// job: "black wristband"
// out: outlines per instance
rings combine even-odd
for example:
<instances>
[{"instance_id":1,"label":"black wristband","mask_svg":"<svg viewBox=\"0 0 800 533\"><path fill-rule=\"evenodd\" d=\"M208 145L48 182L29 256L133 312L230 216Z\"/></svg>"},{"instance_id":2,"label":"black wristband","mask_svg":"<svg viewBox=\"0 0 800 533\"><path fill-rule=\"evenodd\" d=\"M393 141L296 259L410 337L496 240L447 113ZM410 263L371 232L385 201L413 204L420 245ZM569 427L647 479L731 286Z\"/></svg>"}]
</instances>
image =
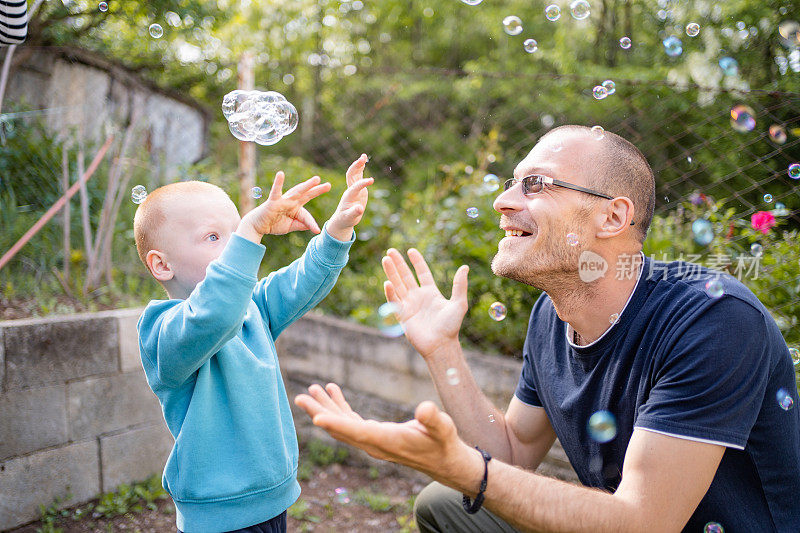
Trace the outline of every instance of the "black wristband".
<instances>
[{"instance_id":1,"label":"black wristband","mask_svg":"<svg viewBox=\"0 0 800 533\"><path fill-rule=\"evenodd\" d=\"M491 459L491 455L477 446L475 447L482 455L484 462L484 473L478 493L473 501L466 495L462 495L462 504L465 511L469 514L475 514L480 509L485 498L484 493L487 487L488 469L488 463Z\"/></svg>"}]
</instances>

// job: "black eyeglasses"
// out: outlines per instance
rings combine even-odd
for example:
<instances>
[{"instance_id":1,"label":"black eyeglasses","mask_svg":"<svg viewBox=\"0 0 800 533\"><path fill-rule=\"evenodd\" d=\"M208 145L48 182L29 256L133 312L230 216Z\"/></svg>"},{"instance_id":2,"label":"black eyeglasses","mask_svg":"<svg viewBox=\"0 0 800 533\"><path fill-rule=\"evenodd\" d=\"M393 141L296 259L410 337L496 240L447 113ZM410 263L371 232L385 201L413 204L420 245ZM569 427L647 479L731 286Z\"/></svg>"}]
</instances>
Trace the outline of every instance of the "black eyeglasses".
<instances>
[{"instance_id":1,"label":"black eyeglasses","mask_svg":"<svg viewBox=\"0 0 800 533\"><path fill-rule=\"evenodd\" d=\"M503 190L507 190L514 186L517 182L521 182L522 186L522 191L524 195L536 194L542 191L545 185L554 185L600 197L607 199L613 199L613 197L603 193L587 188L551 178L543 175L529 175L520 179L516 178L512 178L505 181ZM633 220L630 225L634 225Z\"/></svg>"}]
</instances>

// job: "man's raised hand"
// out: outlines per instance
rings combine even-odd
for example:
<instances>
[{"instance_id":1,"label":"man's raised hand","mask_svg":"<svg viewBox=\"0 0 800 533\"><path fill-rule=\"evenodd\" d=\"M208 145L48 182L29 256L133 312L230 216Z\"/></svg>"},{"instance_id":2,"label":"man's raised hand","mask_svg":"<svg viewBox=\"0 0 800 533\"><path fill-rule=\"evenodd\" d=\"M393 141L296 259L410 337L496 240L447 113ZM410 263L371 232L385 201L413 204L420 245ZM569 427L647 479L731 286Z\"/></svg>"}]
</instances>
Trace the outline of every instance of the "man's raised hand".
<instances>
[{"instance_id":1,"label":"man's raised hand","mask_svg":"<svg viewBox=\"0 0 800 533\"><path fill-rule=\"evenodd\" d=\"M267 200L244 216L237 231L252 240L253 235L257 236L256 243L265 234L283 234L294 231L310 230L314 233L320 233L320 229L313 217L303 206L312 199L330 190L330 183L320 184L320 178L315 176L295 186L283 193L284 173L280 170L276 175Z\"/></svg>"},{"instance_id":2,"label":"man's raised hand","mask_svg":"<svg viewBox=\"0 0 800 533\"><path fill-rule=\"evenodd\" d=\"M451 298L447 300L439 290L421 253L413 248L407 253L417 275L418 281L400 253L394 249L389 249L381 264L388 279L383 285L387 301L398 305L398 319L404 327L407 338L422 356L427 358L435 353L437 349L453 341L457 341L462 321L467 309L467 281L468 267L464 265L459 268L454 276Z\"/></svg>"}]
</instances>

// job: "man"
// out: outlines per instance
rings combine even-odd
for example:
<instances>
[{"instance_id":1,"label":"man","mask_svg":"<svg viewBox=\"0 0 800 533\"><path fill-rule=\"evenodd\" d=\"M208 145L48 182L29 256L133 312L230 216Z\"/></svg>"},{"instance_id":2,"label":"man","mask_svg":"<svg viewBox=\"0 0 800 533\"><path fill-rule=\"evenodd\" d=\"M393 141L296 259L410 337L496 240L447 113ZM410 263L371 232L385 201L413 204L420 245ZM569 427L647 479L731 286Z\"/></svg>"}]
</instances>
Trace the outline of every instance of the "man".
<instances>
[{"instance_id":1,"label":"man","mask_svg":"<svg viewBox=\"0 0 800 533\"><path fill-rule=\"evenodd\" d=\"M428 401L418 405L414 419L401 425L365 420L351 410L337 385L313 386L295 401L335 437L366 450L371 455L411 466L437 480L419 495L415 511L420 531L723 531L800 531L800 409L788 407L787 397L797 402L797 389L789 351L769 313L746 287L733 278L684 262L662 263L643 256L641 249L654 209L654 178L647 161L633 145L611 132L598 139L587 127L565 126L545 134L518 167L495 202L505 236L491 265L495 273L544 290L531 313L519 385L505 415L488 401L471 378L457 338L467 306L467 267L457 270L450 301L441 296L420 253L412 249L408 254L419 282L396 249L383 258L386 299L398 303L406 335L426 361L447 414ZM584 488L532 473L558 436ZM454 373L459 377L457 386L447 381Z\"/></svg>"}]
</instances>

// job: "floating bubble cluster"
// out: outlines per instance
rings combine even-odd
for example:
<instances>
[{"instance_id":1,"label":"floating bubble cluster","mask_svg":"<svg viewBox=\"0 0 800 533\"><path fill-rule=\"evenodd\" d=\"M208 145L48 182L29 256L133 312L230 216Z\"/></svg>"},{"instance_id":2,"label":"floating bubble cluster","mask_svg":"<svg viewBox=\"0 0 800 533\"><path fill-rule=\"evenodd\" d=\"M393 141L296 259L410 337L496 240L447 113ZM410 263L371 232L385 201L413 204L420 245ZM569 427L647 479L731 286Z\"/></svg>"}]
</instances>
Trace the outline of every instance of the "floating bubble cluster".
<instances>
[{"instance_id":1,"label":"floating bubble cluster","mask_svg":"<svg viewBox=\"0 0 800 533\"><path fill-rule=\"evenodd\" d=\"M604 81L603 81L601 85L606 89L607 95L611 95L615 93L615 84L616 83L609 79Z\"/></svg>"},{"instance_id":2,"label":"floating bubble cluster","mask_svg":"<svg viewBox=\"0 0 800 533\"><path fill-rule=\"evenodd\" d=\"M484 186L484 190L490 193L498 190L500 186L500 181L498 177L494 174L491 173L484 176L483 180Z\"/></svg>"},{"instance_id":3,"label":"floating bubble cluster","mask_svg":"<svg viewBox=\"0 0 800 533\"><path fill-rule=\"evenodd\" d=\"M399 305L393 302L388 302L383 304L379 307L377 312L378 318L378 327L382 334L388 337L399 337L404 333L404 329L397 318L397 314L400 310Z\"/></svg>"},{"instance_id":4,"label":"floating bubble cluster","mask_svg":"<svg viewBox=\"0 0 800 533\"><path fill-rule=\"evenodd\" d=\"M523 30L522 22L520 18L513 15L511 15L504 18L502 22L504 30L508 35L515 36L520 34Z\"/></svg>"},{"instance_id":5,"label":"floating bubble cluster","mask_svg":"<svg viewBox=\"0 0 800 533\"><path fill-rule=\"evenodd\" d=\"M710 244L714 237L714 232L712 223L706 219L696 219L692 225L692 230L695 242L703 246Z\"/></svg>"},{"instance_id":6,"label":"floating bubble cluster","mask_svg":"<svg viewBox=\"0 0 800 533\"><path fill-rule=\"evenodd\" d=\"M626 50L631 48L632 44L632 42L630 38L626 36L623 36L619 41L620 46L621 48Z\"/></svg>"},{"instance_id":7,"label":"floating bubble cluster","mask_svg":"<svg viewBox=\"0 0 800 533\"><path fill-rule=\"evenodd\" d=\"M238 139L244 141L252 141L265 146L276 144L282 138L295 130L298 123L298 113L294 106L279 93L274 91L261 92L254 91L235 90L225 95L222 104L222 111L228 122L231 133Z\"/></svg>"},{"instance_id":8,"label":"floating bubble cluster","mask_svg":"<svg viewBox=\"0 0 800 533\"><path fill-rule=\"evenodd\" d=\"M99 2L99 3L98 7L101 12L105 12L108 10L108 6L107 2L106 2L102 1L104 2Z\"/></svg>"},{"instance_id":9,"label":"floating bubble cluster","mask_svg":"<svg viewBox=\"0 0 800 533\"><path fill-rule=\"evenodd\" d=\"M591 131L593 135L596 140L600 140L604 138L605 134L605 130L601 127L603 126L596 125L591 128Z\"/></svg>"},{"instance_id":10,"label":"floating bubble cluster","mask_svg":"<svg viewBox=\"0 0 800 533\"><path fill-rule=\"evenodd\" d=\"M707 281L705 285L705 292L712 298L721 298L724 294L724 288L722 282L718 278L714 278Z\"/></svg>"},{"instance_id":11,"label":"floating bubble cluster","mask_svg":"<svg viewBox=\"0 0 800 533\"><path fill-rule=\"evenodd\" d=\"M558 20L561 15L561 11L559 6L555 4L550 4L545 9L545 16L549 21L554 22Z\"/></svg>"},{"instance_id":12,"label":"floating bubble cluster","mask_svg":"<svg viewBox=\"0 0 800 533\"><path fill-rule=\"evenodd\" d=\"M537 51L538 49L538 44L536 40L531 38L524 40L523 46L524 50L529 53L533 53Z\"/></svg>"},{"instance_id":13,"label":"floating bubble cluster","mask_svg":"<svg viewBox=\"0 0 800 533\"><path fill-rule=\"evenodd\" d=\"M568 233L566 236L566 241L569 246L577 246L579 243L579 239L577 234L573 233Z\"/></svg>"},{"instance_id":14,"label":"floating bubble cluster","mask_svg":"<svg viewBox=\"0 0 800 533\"><path fill-rule=\"evenodd\" d=\"M792 347L788 349L794 366L799 366L800 364L800 350L794 347Z\"/></svg>"},{"instance_id":15,"label":"floating bubble cluster","mask_svg":"<svg viewBox=\"0 0 800 533\"><path fill-rule=\"evenodd\" d=\"M448 368L446 371L446 376L449 384L453 386L458 385L460 381L457 370L454 368Z\"/></svg>"},{"instance_id":16,"label":"floating bubble cluster","mask_svg":"<svg viewBox=\"0 0 800 533\"><path fill-rule=\"evenodd\" d=\"M662 41L666 54L670 57L675 57L680 56L683 50L682 47L682 43L680 39L674 36L669 36Z\"/></svg>"},{"instance_id":17,"label":"floating bubble cluster","mask_svg":"<svg viewBox=\"0 0 800 533\"><path fill-rule=\"evenodd\" d=\"M751 255L755 257L759 257L764 254L763 253L763 247L761 244L757 243L753 243L750 248Z\"/></svg>"},{"instance_id":18,"label":"floating bubble cluster","mask_svg":"<svg viewBox=\"0 0 800 533\"><path fill-rule=\"evenodd\" d=\"M162 37L164 32L162 27L159 23L154 23L149 26L148 32L149 31L150 36L157 39Z\"/></svg>"},{"instance_id":19,"label":"floating bubble cluster","mask_svg":"<svg viewBox=\"0 0 800 533\"><path fill-rule=\"evenodd\" d=\"M590 15L590 4L585 0L574 0L570 5L570 10L573 17L577 20L582 20L586 18Z\"/></svg>"},{"instance_id":20,"label":"floating bubble cluster","mask_svg":"<svg viewBox=\"0 0 800 533\"><path fill-rule=\"evenodd\" d=\"M132 188L131 193L131 199L134 204L141 204L145 199L147 195L147 191L144 185L137 185Z\"/></svg>"},{"instance_id":21,"label":"floating bubble cluster","mask_svg":"<svg viewBox=\"0 0 800 533\"><path fill-rule=\"evenodd\" d=\"M496 321L501 321L506 318L507 313L507 309L505 305L499 302L495 302L490 305L489 310L489 314L492 319Z\"/></svg>"},{"instance_id":22,"label":"floating bubble cluster","mask_svg":"<svg viewBox=\"0 0 800 533\"><path fill-rule=\"evenodd\" d=\"M722 71L725 76L736 76L738 73L738 63L735 59L731 57L726 56L721 58L718 63Z\"/></svg>"},{"instance_id":23,"label":"floating bubble cluster","mask_svg":"<svg viewBox=\"0 0 800 533\"><path fill-rule=\"evenodd\" d=\"M617 431L616 421L614 415L608 411L604 410L599 410L590 416L587 426L590 437L596 441L602 443L609 442L615 438Z\"/></svg>"},{"instance_id":24,"label":"floating bubble cluster","mask_svg":"<svg viewBox=\"0 0 800 533\"><path fill-rule=\"evenodd\" d=\"M256 186L251 189L251 196L256 199L260 199L263 195L263 192L261 188L257 186Z\"/></svg>"},{"instance_id":25,"label":"floating bubble cluster","mask_svg":"<svg viewBox=\"0 0 800 533\"><path fill-rule=\"evenodd\" d=\"M800 164L796 163L794 163L789 165L788 170L788 174L790 178L795 179L800 179Z\"/></svg>"},{"instance_id":26,"label":"floating bubble cluster","mask_svg":"<svg viewBox=\"0 0 800 533\"><path fill-rule=\"evenodd\" d=\"M771 140L777 144L784 144L787 139L787 134L785 129L782 125L774 124L769 127L769 133Z\"/></svg>"},{"instance_id":27,"label":"floating bubble cluster","mask_svg":"<svg viewBox=\"0 0 800 533\"><path fill-rule=\"evenodd\" d=\"M724 533L724 529L719 523L713 522L708 522L704 527L703 533Z\"/></svg>"},{"instance_id":28,"label":"floating bubble cluster","mask_svg":"<svg viewBox=\"0 0 800 533\"><path fill-rule=\"evenodd\" d=\"M601 100L607 97L608 95L607 89L603 86L602 85L598 85L593 88L592 92L593 96L596 100Z\"/></svg>"},{"instance_id":29,"label":"floating bubble cluster","mask_svg":"<svg viewBox=\"0 0 800 533\"><path fill-rule=\"evenodd\" d=\"M694 22L687 24L686 29L686 34L691 37L695 37L699 34L700 28L699 24Z\"/></svg>"},{"instance_id":30,"label":"floating bubble cluster","mask_svg":"<svg viewBox=\"0 0 800 533\"><path fill-rule=\"evenodd\" d=\"M782 388L777 391L776 396L779 405L783 410L787 411L791 409L794 405L794 401L790 393L785 389Z\"/></svg>"},{"instance_id":31,"label":"floating bubble cluster","mask_svg":"<svg viewBox=\"0 0 800 533\"><path fill-rule=\"evenodd\" d=\"M773 199L773 197L771 194L767 193L768 194L765 194L763 198L766 203L771 203Z\"/></svg>"},{"instance_id":32,"label":"floating bubble cluster","mask_svg":"<svg viewBox=\"0 0 800 533\"><path fill-rule=\"evenodd\" d=\"M474 207L470 207L466 209L466 213L468 217L473 219L479 216L479 212L478 208Z\"/></svg>"},{"instance_id":33,"label":"floating bubble cluster","mask_svg":"<svg viewBox=\"0 0 800 533\"><path fill-rule=\"evenodd\" d=\"M756 123L754 110L748 106L740 104L733 107L730 112L731 120L731 125L734 130L741 132L748 132L754 130Z\"/></svg>"},{"instance_id":34,"label":"floating bubble cluster","mask_svg":"<svg viewBox=\"0 0 800 533\"><path fill-rule=\"evenodd\" d=\"M347 489L343 487L339 487L335 489L335 496L337 503L342 504L346 504L351 501Z\"/></svg>"}]
</instances>

